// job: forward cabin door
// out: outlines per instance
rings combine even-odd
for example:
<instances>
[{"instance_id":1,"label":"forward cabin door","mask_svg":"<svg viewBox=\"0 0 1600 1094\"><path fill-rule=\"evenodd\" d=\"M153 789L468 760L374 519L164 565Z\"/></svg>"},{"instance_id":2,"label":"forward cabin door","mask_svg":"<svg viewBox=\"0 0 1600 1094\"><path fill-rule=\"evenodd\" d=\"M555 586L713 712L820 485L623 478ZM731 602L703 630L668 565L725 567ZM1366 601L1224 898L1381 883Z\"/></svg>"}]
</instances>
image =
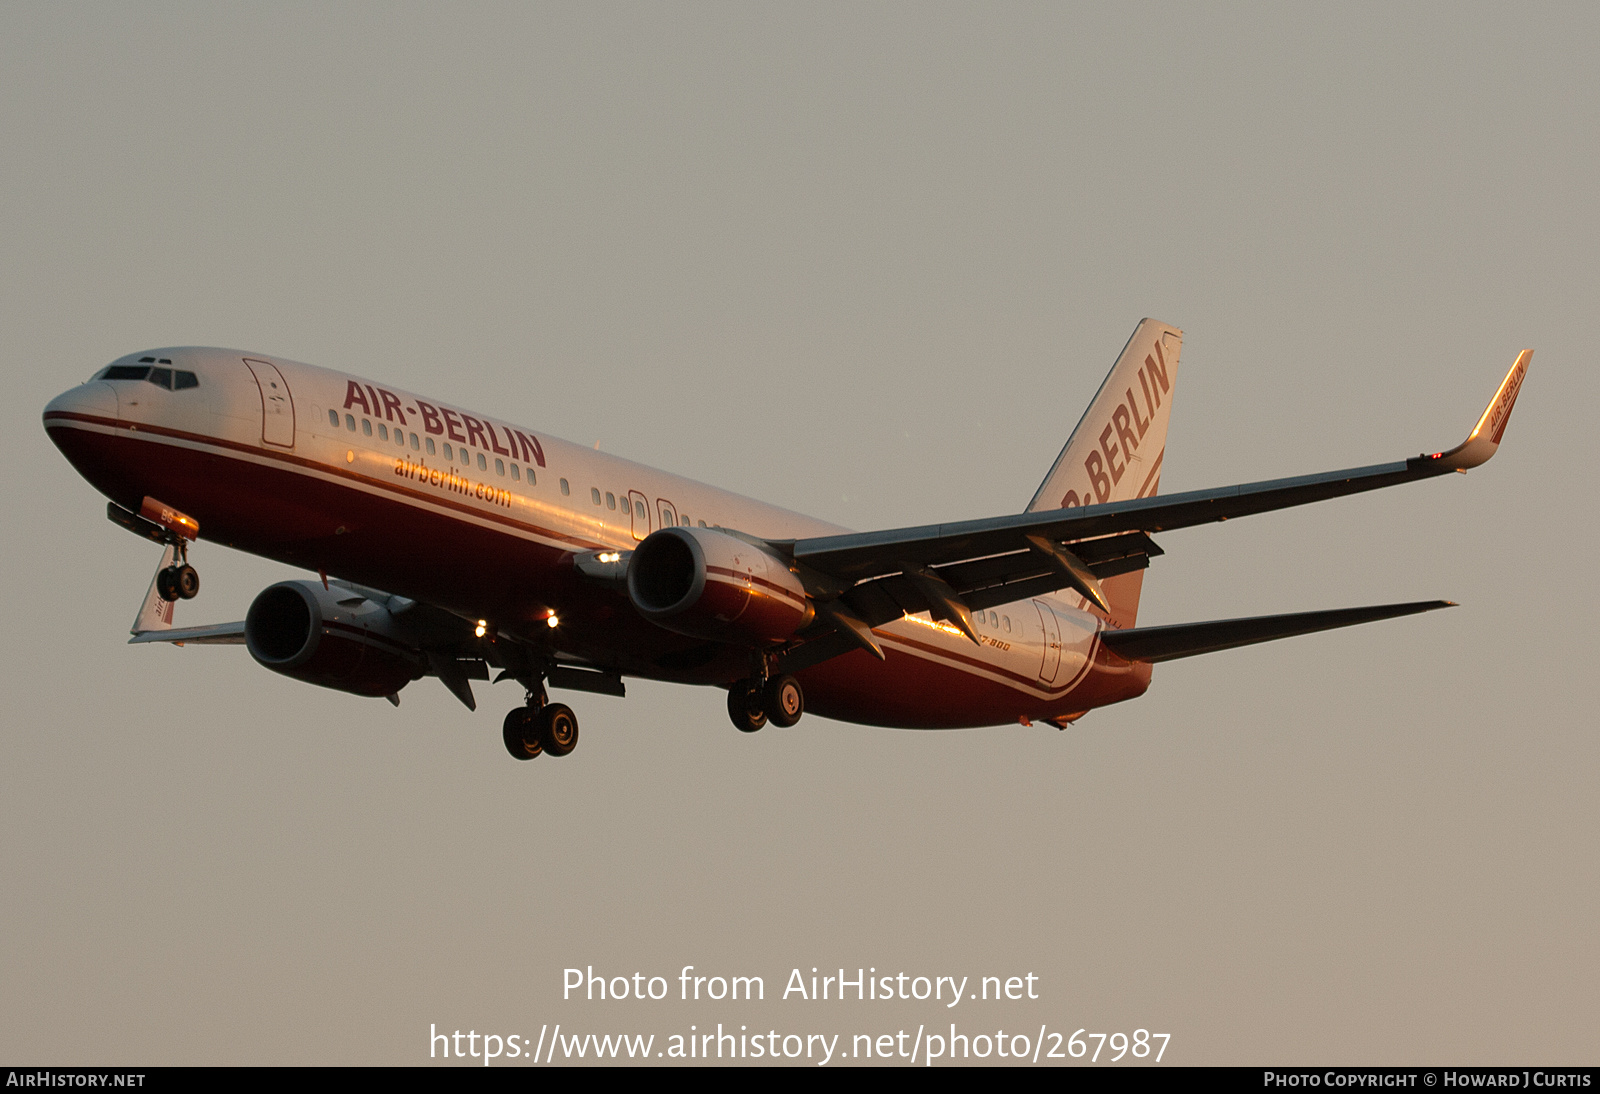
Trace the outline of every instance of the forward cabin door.
<instances>
[{"instance_id":1,"label":"forward cabin door","mask_svg":"<svg viewBox=\"0 0 1600 1094\"><path fill-rule=\"evenodd\" d=\"M268 361L244 358L244 363L253 376L260 392L262 407L262 440L264 444L292 448L295 440L295 414L291 394L286 381L276 366Z\"/></svg>"},{"instance_id":2,"label":"forward cabin door","mask_svg":"<svg viewBox=\"0 0 1600 1094\"><path fill-rule=\"evenodd\" d=\"M1060 624L1052 608L1048 603L1037 599L1033 602L1039 614L1043 630L1043 653L1039 676L1042 681L1048 684L1054 684L1059 671L1062 648Z\"/></svg>"},{"instance_id":3,"label":"forward cabin door","mask_svg":"<svg viewBox=\"0 0 1600 1094\"><path fill-rule=\"evenodd\" d=\"M651 532L650 509L644 494L637 491L630 491L628 495L629 503L632 514L632 527L633 537L637 540L641 540L647 537Z\"/></svg>"}]
</instances>

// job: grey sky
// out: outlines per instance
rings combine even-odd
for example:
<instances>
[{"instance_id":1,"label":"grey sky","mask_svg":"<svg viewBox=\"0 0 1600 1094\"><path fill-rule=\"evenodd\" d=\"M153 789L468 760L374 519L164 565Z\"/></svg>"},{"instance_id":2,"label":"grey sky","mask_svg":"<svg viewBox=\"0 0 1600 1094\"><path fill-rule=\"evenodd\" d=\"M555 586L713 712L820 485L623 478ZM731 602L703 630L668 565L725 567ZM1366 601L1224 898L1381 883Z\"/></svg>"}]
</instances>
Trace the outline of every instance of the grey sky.
<instances>
[{"instance_id":1,"label":"grey sky","mask_svg":"<svg viewBox=\"0 0 1600 1094\"><path fill-rule=\"evenodd\" d=\"M1593 6L311 5L8 4L0 12L0 320L8 341L4 716L0 813L0 1059L62 1063L420 1063L429 1025L536 1036L541 1023L664 1034L723 1023L849 1035L930 1024L1170 1031L1176 1062L1594 1062L1600 991L1594 548L1592 314L1597 303L1600 41ZM1169 535L1146 580L1141 623L1443 597L1457 610L1158 666L1149 695L1072 727L919 734L824 722L742 737L727 722L721 693L630 682L628 700L577 696L584 741L572 758L513 764L497 738L511 690L481 686L474 716L431 680L411 686L397 709L274 677L237 649L128 649L125 632L159 553L104 521L102 500L49 445L38 418L47 399L119 354L161 344L224 344L358 372L861 529L1020 510L1138 319L1150 314L1187 332L1162 487L1167 492L1398 458L1458 442L1521 347L1537 353L1499 457L1472 475ZM778 1002L790 968L1038 975L1041 1001L987 1010ZM767 977L768 1002L752 1007L560 1003L563 967L675 976L680 966ZM283 568L202 543L203 592L179 622L233 620Z\"/></svg>"}]
</instances>

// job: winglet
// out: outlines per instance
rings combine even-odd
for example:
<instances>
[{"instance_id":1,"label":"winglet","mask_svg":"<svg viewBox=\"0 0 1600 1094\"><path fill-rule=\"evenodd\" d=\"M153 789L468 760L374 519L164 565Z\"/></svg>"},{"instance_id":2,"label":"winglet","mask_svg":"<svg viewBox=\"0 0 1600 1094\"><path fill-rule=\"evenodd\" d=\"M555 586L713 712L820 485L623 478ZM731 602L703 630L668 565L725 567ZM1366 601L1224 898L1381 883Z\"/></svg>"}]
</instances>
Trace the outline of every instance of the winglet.
<instances>
[{"instance_id":1,"label":"winglet","mask_svg":"<svg viewBox=\"0 0 1600 1094\"><path fill-rule=\"evenodd\" d=\"M1441 470L1465 471L1485 463L1495 454L1526 375L1533 350L1527 348L1521 352L1470 435L1463 443L1448 451L1429 455L1425 454L1422 459L1432 462Z\"/></svg>"}]
</instances>

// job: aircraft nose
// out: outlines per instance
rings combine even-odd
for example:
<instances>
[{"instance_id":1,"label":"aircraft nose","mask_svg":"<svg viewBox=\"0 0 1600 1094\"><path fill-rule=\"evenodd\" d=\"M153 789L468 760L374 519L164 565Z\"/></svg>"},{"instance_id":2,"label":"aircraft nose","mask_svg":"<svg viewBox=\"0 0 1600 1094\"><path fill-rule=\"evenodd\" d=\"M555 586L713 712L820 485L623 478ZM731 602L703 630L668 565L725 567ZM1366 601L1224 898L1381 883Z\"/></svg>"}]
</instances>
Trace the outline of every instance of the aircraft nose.
<instances>
[{"instance_id":1,"label":"aircraft nose","mask_svg":"<svg viewBox=\"0 0 1600 1094\"><path fill-rule=\"evenodd\" d=\"M47 404L43 416L48 429L53 419L74 418L85 416L116 419L118 415L118 405L115 391L109 384L102 382L89 382L75 387L57 396Z\"/></svg>"}]
</instances>

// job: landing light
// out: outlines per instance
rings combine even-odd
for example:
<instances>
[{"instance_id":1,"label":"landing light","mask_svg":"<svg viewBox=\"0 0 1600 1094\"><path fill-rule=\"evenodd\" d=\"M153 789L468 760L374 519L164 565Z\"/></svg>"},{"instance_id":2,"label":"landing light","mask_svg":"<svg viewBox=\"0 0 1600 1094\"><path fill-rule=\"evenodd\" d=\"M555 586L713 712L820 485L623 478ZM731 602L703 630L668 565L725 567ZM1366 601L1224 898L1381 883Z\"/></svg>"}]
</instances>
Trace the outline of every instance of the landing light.
<instances>
[{"instance_id":1,"label":"landing light","mask_svg":"<svg viewBox=\"0 0 1600 1094\"><path fill-rule=\"evenodd\" d=\"M553 611L547 618L546 622L549 627L553 629L559 626L559 618Z\"/></svg>"},{"instance_id":2,"label":"landing light","mask_svg":"<svg viewBox=\"0 0 1600 1094\"><path fill-rule=\"evenodd\" d=\"M484 637L487 632L487 624L485 620L479 620L475 628L475 632L476 637L480 638Z\"/></svg>"},{"instance_id":3,"label":"landing light","mask_svg":"<svg viewBox=\"0 0 1600 1094\"><path fill-rule=\"evenodd\" d=\"M602 552L597 557L597 561L604 563L610 563L620 561L620 552Z\"/></svg>"}]
</instances>

